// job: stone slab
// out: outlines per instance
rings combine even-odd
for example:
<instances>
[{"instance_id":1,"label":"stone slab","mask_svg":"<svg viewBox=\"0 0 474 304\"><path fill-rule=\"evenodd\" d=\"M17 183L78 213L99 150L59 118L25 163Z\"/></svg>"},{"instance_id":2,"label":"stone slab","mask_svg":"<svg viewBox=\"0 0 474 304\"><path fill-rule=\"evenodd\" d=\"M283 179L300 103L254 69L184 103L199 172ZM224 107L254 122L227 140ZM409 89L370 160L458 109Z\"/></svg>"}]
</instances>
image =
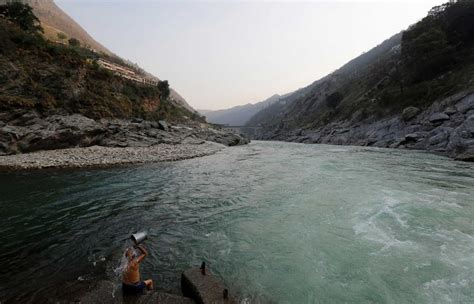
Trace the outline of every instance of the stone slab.
<instances>
[{"instance_id":1,"label":"stone slab","mask_svg":"<svg viewBox=\"0 0 474 304\"><path fill-rule=\"evenodd\" d=\"M203 275L200 268L192 268L183 272L181 280L182 291L184 295L193 299L200 304L235 304L238 302L229 294L226 300L224 297L224 291L226 287L222 281L207 269L205 275Z\"/></svg>"},{"instance_id":2,"label":"stone slab","mask_svg":"<svg viewBox=\"0 0 474 304\"><path fill-rule=\"evenodd\" d=\"M146 291L142 294L134 296L124 296L120 288L116 286L113 282L107 281L100 281L93 290L86 293L73 303L90 304L100 303L103 304L113 303L136 304L149 304L153 303L168 304L192 304L196 303L192 299L185 297L166 293L158 291Z\"/></svg>"}]
</instances>

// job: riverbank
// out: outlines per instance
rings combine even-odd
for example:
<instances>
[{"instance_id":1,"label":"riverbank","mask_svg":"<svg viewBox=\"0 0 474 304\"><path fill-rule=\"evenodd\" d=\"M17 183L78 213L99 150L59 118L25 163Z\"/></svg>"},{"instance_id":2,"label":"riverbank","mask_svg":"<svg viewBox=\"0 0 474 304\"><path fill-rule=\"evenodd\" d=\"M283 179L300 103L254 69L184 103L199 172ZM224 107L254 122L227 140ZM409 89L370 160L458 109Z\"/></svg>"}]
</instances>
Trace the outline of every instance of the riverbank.
<instances>
[{"instance_id":1,"label":"riverbank","mask_svg":"<svg viewBox=\"0 0 474 304\"><path fill-rule=\"evenodd\" d=\"M79 148L73 148L41 151L30 153L2 156L0 156L0 170L25 170L51 168L73 168L96 167L108 167L117 165L156 162L174 161L200 157L212 154L224 149L224 145L211 142L206 142L199 144L160 144L148 147L123 147L125 148L95 146Z\"/></svg>"},{"instance_id":2,"label":"riverbank","mask_svg":"<svg viewBox=\"0 0 474 304\"><path fill-rule=\"evenodd\" d=\"M315 143L341 145L366 146L403 149L423 150L442 155L461 161L474 161L474 91L464 91L435 102L425 109L414 107L407 107L399 114L385 118L377 119L369 116L365 118L361 111L356 111L350 120L335 121L318 128L275 128L267 127L262 129L254 138L260 140L273 140L313 144Z\"/></svg>"},{"instance_id":3,"label":"riverbank","mask_svg":"<svg viewBox=\"0 0 474 304\"><path fill-rule=\"evenodd\" d=\"M149 121L138 118L129 120L111 119L105 119L95 120L80 114L44 114L33 111L25 113L0 113L0 156L34 152L48 150L54 150L81 147L99 146L113 148L138 148L153 147L163 144L171 145L186 144L200 144L206 142L214 142L228 146L243 145L250 142L247 138L224 129L214 128L207 124L190 121L184 122Z\"/></svg>"}]
</instances>

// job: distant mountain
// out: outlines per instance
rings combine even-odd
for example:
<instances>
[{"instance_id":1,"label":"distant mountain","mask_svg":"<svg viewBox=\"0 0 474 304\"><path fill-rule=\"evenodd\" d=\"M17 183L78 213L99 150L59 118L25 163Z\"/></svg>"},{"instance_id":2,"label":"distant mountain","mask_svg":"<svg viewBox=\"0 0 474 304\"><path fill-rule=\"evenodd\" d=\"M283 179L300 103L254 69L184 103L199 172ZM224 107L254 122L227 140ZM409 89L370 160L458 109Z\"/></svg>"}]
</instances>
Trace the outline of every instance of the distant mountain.
<instances>
[{"instance_id":1,"label":"distant mountain","mask_svg":"<svg viewBox=\"0 0 474 304\"><path fill-rule=\"evenodd\" d=\"M261 126L255 138L312 143L322 143L352 145L362 145L383 147L423 149L465 160L474 160L474 41L474 1L460 0L433 8L423 20L411 26L405 31L395 35L374 48L349 62L338 70L259 111L246 124L250 126Z\"/></svg>"},{"instance_id":2,"label":"distant mountain","mask_svg":"<svg viewBox=\"0 0 474 304\"><path fill-rule=\"evenodd\" d=\"M235 126L242 126L246 124L251 117L261 110L278 101L282 96L276 94L263 101L253 104L249 103L249 104L233 107L228 109L218 110L198 110L198 112L205 116L208 122L218 124L230 125Z\"/></svg>"}]
</instances>

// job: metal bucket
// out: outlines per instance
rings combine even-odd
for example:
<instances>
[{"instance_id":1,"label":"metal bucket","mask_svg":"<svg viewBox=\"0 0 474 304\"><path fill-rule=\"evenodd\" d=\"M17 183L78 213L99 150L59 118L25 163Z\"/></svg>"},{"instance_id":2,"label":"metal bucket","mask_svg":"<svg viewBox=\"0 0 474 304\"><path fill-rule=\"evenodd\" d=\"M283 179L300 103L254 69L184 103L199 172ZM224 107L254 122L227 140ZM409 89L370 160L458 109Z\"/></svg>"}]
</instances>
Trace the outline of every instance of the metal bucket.
<instances>
[{"instance_id":1,"label":"metal bucket","mask_svg":"<svg viewBox=\"0 0 474 304\"><path fill-rule=\"evenodd\" d=\"M147 239L147 233L145 232L138 232L136 233L131 235L131 238L133 242L137 245L141 243L142 242Z\"/></svg>"}]
</instances>

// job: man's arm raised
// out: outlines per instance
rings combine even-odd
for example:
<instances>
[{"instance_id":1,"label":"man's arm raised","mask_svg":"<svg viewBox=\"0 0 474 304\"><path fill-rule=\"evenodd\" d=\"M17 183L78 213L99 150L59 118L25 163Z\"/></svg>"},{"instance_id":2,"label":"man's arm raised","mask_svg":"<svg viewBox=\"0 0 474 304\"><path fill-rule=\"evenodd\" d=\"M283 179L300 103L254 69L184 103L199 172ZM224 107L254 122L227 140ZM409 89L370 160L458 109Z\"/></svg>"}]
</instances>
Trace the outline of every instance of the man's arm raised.
<instances>
[{"instance_id":1,"label":"man's arm raised","mask_svg":"<svg viewBox=\"0 0 474 304\"><path fill-rule=\"evenodd\" d=\"M136 248L137 248L142 252L142 256L141 254L137 259L137 263L140 263L148 254L147 250L141 245L137 245Z\"/></svg>"}]
</instances>

